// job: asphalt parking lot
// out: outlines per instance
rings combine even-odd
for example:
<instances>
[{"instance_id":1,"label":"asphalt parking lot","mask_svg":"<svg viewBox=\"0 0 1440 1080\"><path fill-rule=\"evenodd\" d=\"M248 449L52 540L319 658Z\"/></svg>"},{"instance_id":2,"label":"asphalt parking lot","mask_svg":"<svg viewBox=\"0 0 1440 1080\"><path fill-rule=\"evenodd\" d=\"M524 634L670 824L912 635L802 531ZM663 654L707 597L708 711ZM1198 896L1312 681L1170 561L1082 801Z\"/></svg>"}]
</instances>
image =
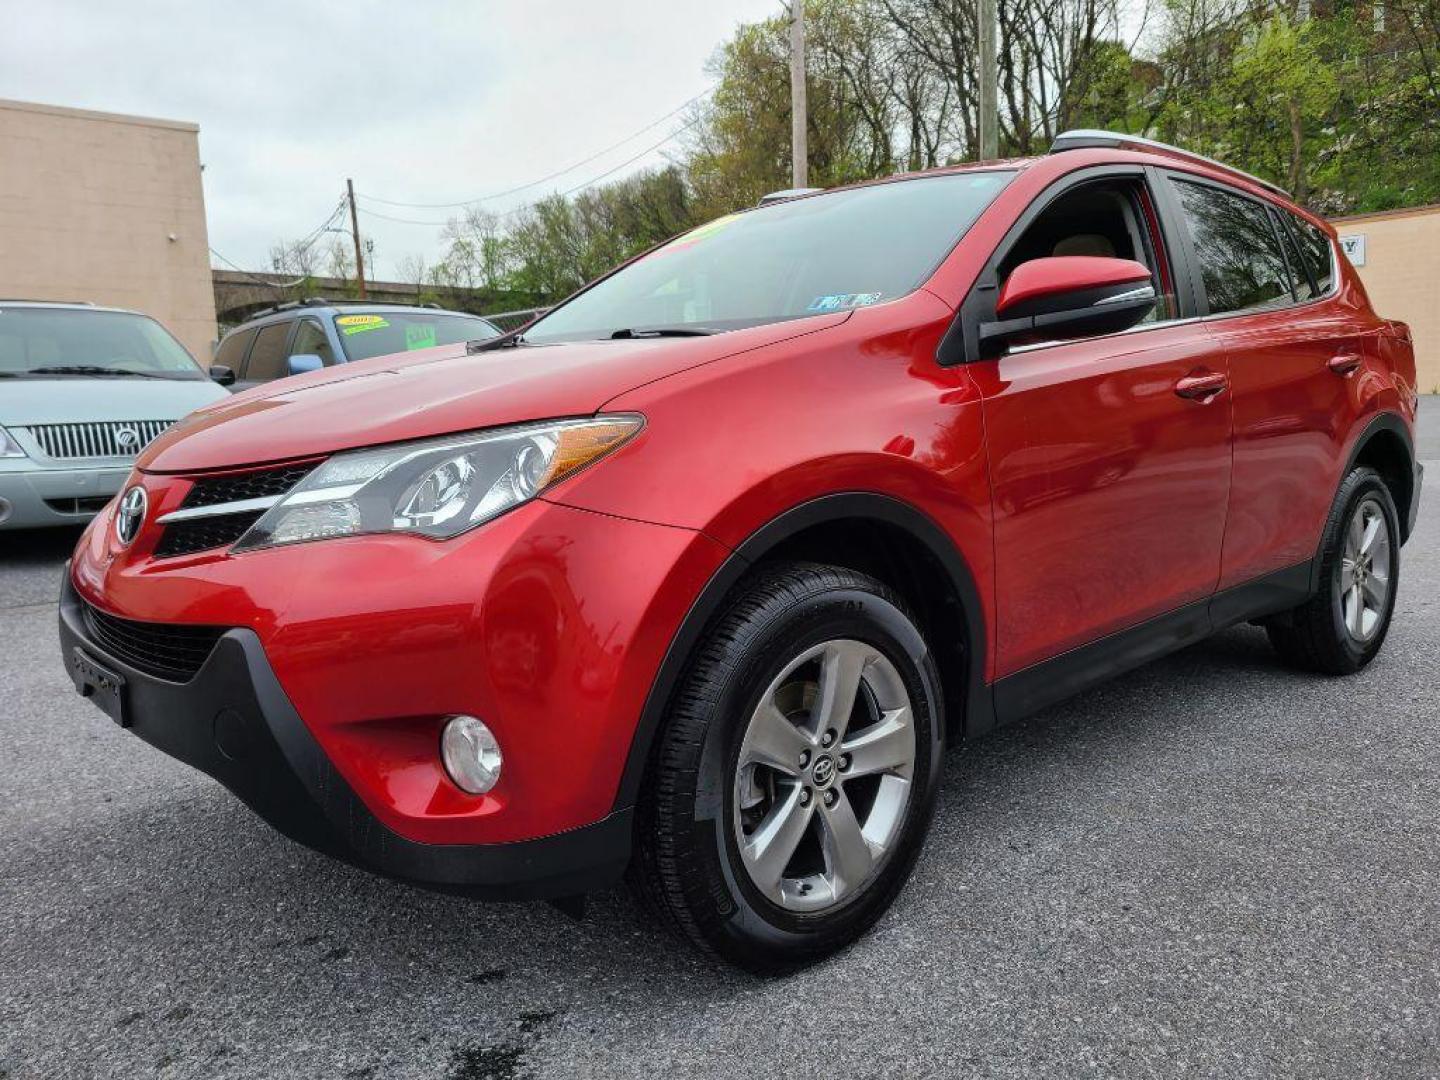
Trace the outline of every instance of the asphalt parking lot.
<instances>
[{"instance_id":1,"label":"asphalt parking lot","mask_svg":"<svg viewBox=\"0 0 1440 1080\"><path fill-rule=\"evenodd\" d=\"M0 1076L458 1078L659 1076L1426 1076L1440 1073L1440 401L1427 401L1420 455L1431 463L1419 531L1405 550L1397 619L1384 653L1361 677L1333 682L1281 670L1259 630L1239 628L950 755L936 828L911 885L873 934L839 958L793 977L766 982L716 968L646 924L623 892L601 896L580 924L543 905L489 905L426 893L336 864L278 837L215 783L143 746L74 694L56 656L54 594L74 534L0 535Z\"/></svg>"}]
</instances>

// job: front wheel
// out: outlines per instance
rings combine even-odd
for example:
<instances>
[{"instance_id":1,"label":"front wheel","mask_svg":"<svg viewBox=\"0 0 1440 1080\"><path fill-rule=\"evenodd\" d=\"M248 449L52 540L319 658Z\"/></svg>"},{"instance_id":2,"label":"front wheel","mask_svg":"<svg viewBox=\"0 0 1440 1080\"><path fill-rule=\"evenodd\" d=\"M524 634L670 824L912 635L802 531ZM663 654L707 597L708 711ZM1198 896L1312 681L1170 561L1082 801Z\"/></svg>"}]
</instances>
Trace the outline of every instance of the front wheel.
<instances>
[{"instance_id":1,"label":"front wheel","mask_svg":"<svg viewBox=\"0 0 1440 1080\"><path fill-rule=\"evenodd\" d=\"M943 726L938 677L924 638L898 597L879 582L847 569L794 563L764 572L738 594L699 647L662 732L641 802L641 834L634 876L641 895L673 928L706 950L756 972L782 971L830 954L858 937L889 907L911 871L928 825L937 787Z\"/></svg>"},{"instance_id":2,"label":"front wheel","mask_svg":"<svg viewBox=\"0 0 1440 1080\"><path fill-rule=\"evenodd\" d=\"M1390 626L1399 578L1400 535L1398 514L1388 488L1376 470L1361 466L1350 472L1342 483L1327 526L1321 556L1320 587L1315 596L1283 618L1267 623L1267 631L1275 651L1291 666L1326 674L1345 675L1359 671L1378 654Z\"/></svg>"}]
</instances>

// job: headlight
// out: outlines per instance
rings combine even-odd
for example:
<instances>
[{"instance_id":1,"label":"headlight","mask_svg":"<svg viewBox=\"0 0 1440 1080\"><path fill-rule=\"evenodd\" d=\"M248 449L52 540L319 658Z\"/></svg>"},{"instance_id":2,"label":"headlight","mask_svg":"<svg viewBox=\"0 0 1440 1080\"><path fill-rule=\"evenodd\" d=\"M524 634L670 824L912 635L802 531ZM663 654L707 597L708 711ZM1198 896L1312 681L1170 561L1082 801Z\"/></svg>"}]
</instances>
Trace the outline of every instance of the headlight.
<instances>
[{"instance_id":1,"label":"headlight","mask_svg":"<svg viewBox=\"0 0 1440 1080\"><path fill-rule=\"evenodd\" d=\"M639 415L619 415L600 418L532 424L467 435L336 454L319 466L258 520L233 548L237 551L356 534L389 532L412 533L438 539L453 537L526 502L551 485L622 445L644 425Z\"/></svg>"},{"instance_id":2,"label":"headlight","mask_svg":"<svg viewBox=\"0 0 1440 1080\"><path fill-rule=\"evenodd\" d=\"M0 458L22 458L27 456L16 440L4 428L0 426Z\"/></svg>"}]
</instances>

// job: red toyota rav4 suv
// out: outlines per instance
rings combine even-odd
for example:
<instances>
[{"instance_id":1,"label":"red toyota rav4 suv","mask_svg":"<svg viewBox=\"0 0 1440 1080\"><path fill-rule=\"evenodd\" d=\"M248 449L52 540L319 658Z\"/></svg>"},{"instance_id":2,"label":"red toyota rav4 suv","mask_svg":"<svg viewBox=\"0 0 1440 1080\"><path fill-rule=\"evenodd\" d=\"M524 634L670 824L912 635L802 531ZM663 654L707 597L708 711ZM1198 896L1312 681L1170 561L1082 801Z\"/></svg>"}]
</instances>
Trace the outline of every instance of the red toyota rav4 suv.
<instances>
[{"instance_id":1,"label":"red toyota rav4 suv","mask_svg":"<svg viewBox=\"0 0 1440 1080\"><path fill-rule=\"evenodd\" d=\"M1243 619L1261 622L1284 661L1322 673L1354 673L1381 648L1396 597L1400 548L1416 517L1415 376L1408 328L1376 316L1328 227L1260 181L1172 148L1099 132L1076 132L1040 159L941 170L794 198L717 220L634 259L513 336L366 361L271 384L194 413L149 447L122 495L87 530L66 577L59 619L64 658L77 687L141 739L213 776L289 837L382 873L483 896L572 898L629 876L671 928L718 955L760 971L822 957L863 932L892 903L916 860L935 798L943 749Z\"/></svg>"}]
</instances>

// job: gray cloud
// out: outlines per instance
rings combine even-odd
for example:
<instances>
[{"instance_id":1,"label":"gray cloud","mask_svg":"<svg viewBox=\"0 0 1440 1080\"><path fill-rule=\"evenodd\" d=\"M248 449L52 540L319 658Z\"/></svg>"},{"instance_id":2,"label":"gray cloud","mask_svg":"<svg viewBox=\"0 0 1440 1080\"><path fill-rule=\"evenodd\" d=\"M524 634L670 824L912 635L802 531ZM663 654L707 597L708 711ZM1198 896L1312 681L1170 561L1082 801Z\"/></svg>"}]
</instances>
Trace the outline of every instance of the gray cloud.
<instances>
[{"instance_id":1,"label":"gray cloud","mask_svg":"<svg viewBox=\"0 0 1440 1080\"><path fill-rule=\"evenodd\" d=\"M0 5L0 97L199 122L211 245L245 267L265 268L271 243L307 234L332 210L349 175L362 195L421 203L448 202L515 187L564 167L634 132L707 87L704 63L738 23L780 12L780 0L607 0L532 0L303 3L262 0L224 4L207 0L89 0L5 0ZM406 255L437 256L439 227L365 218L361 227L375 240L380 274L389 275ZM580 183L624 161L679 125L677 119L544 186L485 205L498 211ZM369 205L384 214L427 222L441 221L448 210ZM630 168L663 160L662 149Z\"/></svg>"}]
</instances>

